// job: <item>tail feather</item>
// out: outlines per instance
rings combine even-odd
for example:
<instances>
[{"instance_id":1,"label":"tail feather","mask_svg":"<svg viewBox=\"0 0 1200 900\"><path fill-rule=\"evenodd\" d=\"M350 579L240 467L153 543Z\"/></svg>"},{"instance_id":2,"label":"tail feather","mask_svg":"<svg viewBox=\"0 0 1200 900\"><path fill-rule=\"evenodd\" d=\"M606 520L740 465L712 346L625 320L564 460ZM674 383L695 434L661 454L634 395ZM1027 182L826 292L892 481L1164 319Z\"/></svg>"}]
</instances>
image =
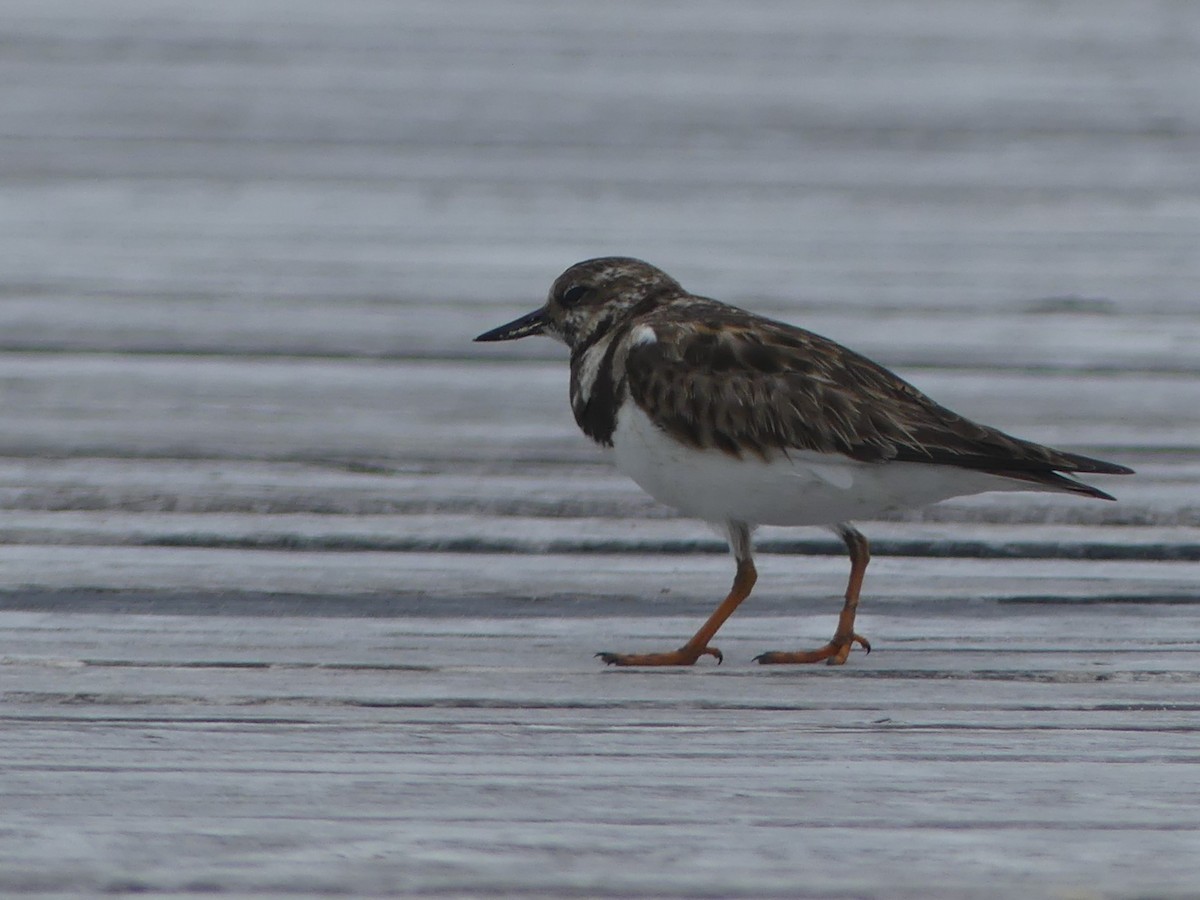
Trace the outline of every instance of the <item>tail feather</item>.
<instances>
[{"instance_id":1,"label":"tail feather","mask_svg":"<svg viewBox=\"0 0 1200 900\"><path fill-rule=\"evenodd\" d=\"M1134 470L1128 467L1081 455L1062 451L1054 451L1055 455L1053 468L1065 472L1095 474L1134 474Z\"/></svg>"},{"instance_id":2,"label":"tail feather","mask_svg":"<svg viewBox=\"0 0 1200 900\"><path fill-rule=\"evenodd\" d=\"M1115 497L1091 485L1075 480L1055 471L1046 471L1040 472L991 470L991 474L1039 485L1048 488L1099 499L1115 501ZM1098 473L1109 474L1132 474L1132 470L1122 467L1113 467L1112 469L1094 470ZM1070 470L1074 471L1093 471L1091 470Z\"/></svg>"}]
</instances>

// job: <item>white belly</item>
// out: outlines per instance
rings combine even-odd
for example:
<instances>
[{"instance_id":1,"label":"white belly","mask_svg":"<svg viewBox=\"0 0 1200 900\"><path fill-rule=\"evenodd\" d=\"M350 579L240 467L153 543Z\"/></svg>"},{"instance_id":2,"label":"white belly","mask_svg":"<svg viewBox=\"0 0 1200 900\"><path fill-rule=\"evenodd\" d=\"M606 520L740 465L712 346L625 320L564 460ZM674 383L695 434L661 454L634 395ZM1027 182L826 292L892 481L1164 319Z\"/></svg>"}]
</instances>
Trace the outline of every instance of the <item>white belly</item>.
<instances>
[{"instance_id":1,"label":"white belly","mask_svg":"<svg viewBox=\"0 0 1200 900\"><path fill-rule=\"evenodd\" d=\"M696 450L677 443L656 427L632 401L626 401L619 410L613 441L617 468L655 498L687 515L715 523L738 521L754 525L828 525L927 505L955 496L998 490L1038 490L1034 485L963 469L915 463L861 463L836 455L797 450L767 461L748 455L738 460L718 450Z\"/></svg>"}]
</instances>

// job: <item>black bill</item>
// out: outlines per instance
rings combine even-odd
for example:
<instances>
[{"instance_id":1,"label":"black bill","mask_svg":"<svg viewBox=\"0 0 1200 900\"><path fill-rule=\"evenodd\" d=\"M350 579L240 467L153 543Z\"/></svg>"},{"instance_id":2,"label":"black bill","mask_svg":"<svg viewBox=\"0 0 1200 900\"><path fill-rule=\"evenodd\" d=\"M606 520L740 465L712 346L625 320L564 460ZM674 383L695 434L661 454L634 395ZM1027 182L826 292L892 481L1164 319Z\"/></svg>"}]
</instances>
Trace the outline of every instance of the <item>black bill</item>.
<instances>
[{"instance_id":1,"label":"black bill","mask_svg":"<svg viewBox=\"0 0 1200 900\"><path fill-rule=\"evenodd\" d=\"M543 333L547 324L544 309L539 309L520 317L513 321L486 332L473 339L478 342L505 341Z\"/></svg>"}]
</instances>

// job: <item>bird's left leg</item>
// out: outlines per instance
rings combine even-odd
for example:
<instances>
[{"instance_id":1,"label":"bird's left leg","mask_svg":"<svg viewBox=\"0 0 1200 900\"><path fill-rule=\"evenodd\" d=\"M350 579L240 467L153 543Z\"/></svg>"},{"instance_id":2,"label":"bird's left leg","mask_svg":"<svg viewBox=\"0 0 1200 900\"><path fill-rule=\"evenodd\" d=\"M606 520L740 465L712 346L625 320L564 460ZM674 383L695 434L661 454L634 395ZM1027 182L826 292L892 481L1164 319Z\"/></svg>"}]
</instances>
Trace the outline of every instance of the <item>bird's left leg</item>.
<instances>
[{"instance_id":1,"label":"bird's left leg","mask_svg":"<svg viewBox=\"0 0 1200 900\"><path fill-rule=\"evenodd\" d=\"M851 561L851 570L845 596L845 600L834 636L827 644L815 650L798 652L776 651L764 653L754 659L761 664L797 664L824 661L832 665L844 664L853 645L857 643L870 653L870 643L854 631L855 618L860 593L866 569L870 560L869 543L865 536L847 522L837 526L835 530L847 545Z\"/></svg>"},{"instance_id":2,"label":"bird's left leg","mask_svg":"<svg viewBox=\"0 0 1200 900\"><path fill-rule=\"evenodd\" d=\"M752 556L750 527L744 523L732 522L727 524L730 545L737 562L736 576L728 595L694 635L681 647L672 651L642 654L630 654L607 652L596 653L607 664L619 666L669 666L692 665L703 655L713 656L719 663L724 659L721 650L708 644L726 620L750 593L757 579L757 575Z\"/></svg>"}]
</instances>

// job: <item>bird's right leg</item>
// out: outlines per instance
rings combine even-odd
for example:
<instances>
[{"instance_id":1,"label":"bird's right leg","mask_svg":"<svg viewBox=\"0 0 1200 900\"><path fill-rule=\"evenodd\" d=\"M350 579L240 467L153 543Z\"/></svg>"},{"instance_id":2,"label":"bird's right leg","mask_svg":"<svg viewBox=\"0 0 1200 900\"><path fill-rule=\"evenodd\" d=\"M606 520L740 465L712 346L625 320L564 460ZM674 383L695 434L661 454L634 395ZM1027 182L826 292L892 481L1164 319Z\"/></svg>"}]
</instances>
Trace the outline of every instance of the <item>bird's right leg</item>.
<instances>
[{"instance_id":1,"label":"bird's right leg","mask_svg":"<svg viewBox=\"0 0 1200 900\"><path fill-rule=\"evenodd\" d=\"M800 664L824 661L832 665L844 664L853 645L858 644L870 653L870 643L854 630L856 612L860 593L867 566L870 560L869 543L866 537L849 523L836 526L836 531L847 545L852 565L843 605L835 634L827 644L813 651L774 651L761 654L754 659L761 664Z\"/></svg>"}]
</instances>

